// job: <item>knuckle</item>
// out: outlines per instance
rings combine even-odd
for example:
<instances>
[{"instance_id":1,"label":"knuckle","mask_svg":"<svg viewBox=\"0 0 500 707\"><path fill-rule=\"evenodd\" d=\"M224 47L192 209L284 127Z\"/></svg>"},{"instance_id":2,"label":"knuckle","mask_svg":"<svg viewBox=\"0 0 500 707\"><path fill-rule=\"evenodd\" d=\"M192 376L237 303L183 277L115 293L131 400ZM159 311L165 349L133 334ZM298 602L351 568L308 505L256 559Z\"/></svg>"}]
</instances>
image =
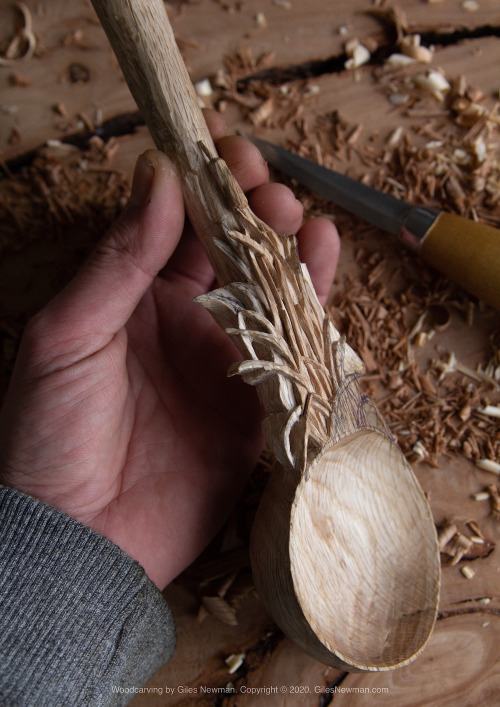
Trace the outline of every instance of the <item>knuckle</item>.
<instances>
[{"instance_id":1,"label":"knuckle","mask_svg":"<svg viewBox=\"0 0 500 707\"><path fill-rule=\"evenodd\" d=\"M108 233L95 247L91 255L89 264L93 268L114 270L119 266L124 273L140 272L149 276L156 274L148 272L145 266L144 249L142 242L147 239L142 238L141 231L141 224L125 212Z\"/></svg>"}]
</instances>

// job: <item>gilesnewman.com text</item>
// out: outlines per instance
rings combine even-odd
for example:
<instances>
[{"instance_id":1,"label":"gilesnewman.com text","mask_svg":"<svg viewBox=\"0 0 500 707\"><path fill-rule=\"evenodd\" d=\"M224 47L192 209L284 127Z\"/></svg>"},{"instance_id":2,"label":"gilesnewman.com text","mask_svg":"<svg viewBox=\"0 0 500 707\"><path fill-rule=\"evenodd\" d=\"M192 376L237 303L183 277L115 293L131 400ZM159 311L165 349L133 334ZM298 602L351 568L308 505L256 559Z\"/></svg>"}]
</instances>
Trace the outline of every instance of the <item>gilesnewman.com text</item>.
<instances>
[{"instance_id":1,"label":"gilesnewman.com text","mask_svg":"<svg viewBox=\"0 0 500 707\"><path fill-rule=\"evenodd\" d=\"M132 687L112 686L113 694L142 695L149 695L200 694L217 694L221 695L242 694L264 695L277 694L331 694L335 693L352 694L385 694L389 692L389 687L349 687L340 685L324 686L303 686L291 685L256 687L243 685L236 687L230 683L223 687L201 686L182 686L172 687L168 686L146 687Z\"/></svg>"}]
</instances>

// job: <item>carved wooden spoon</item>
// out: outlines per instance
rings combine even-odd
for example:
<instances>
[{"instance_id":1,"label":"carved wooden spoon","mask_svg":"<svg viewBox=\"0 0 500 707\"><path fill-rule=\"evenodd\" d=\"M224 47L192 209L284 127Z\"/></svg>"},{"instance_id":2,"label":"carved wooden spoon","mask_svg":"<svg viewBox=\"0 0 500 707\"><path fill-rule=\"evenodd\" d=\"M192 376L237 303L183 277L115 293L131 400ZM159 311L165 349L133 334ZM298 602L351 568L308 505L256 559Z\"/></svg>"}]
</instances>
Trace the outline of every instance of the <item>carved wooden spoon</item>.
<instances>
[{"instance_id":1,"label":"carved wooden spoon","mask_svg":"<svg viewBox=\"0 0 500 707\"><path fill-rule=\"evenodd\" d=\"M279 625L307 651L325 663L345 669L385 670L407 663L419 653L430 635L437 611L440 571L436 534L430 510L411 469L392 438L373 403L361 393L358 380L363 368L360 360L339 335L317 300L305 266L298 261L295 239L274 232L250 211L245 197L224 162L217 155L171 29L162 0L93 0L94 7L108 36L131 91L144 116L157 147L167 153L180 170L188 215L207 251L221 288L199 299L234 340L246 358L229 370L256 386L265 411L264 432L278 464L262 500L255 523L251 548L253 572L259 593Z\"/></svg>"},{"instance_id":2,"label":"carved wooden spoon","mask_svg":"<svg viewBox=\"0 0 500 707\"><path fill-rule=\"evenodd\" d=\"M435 619L439 588L439 561L431 514L421 489L401 453L387 437L377 431L364 430L345 438L325 450L307 476L282 467L273 471L258 510L252 537L251 549L254 578L259 594L282 629L318 660L345 670L386 670L407 664L419 654L430 636Z\"/></svg>"}]
</instances>

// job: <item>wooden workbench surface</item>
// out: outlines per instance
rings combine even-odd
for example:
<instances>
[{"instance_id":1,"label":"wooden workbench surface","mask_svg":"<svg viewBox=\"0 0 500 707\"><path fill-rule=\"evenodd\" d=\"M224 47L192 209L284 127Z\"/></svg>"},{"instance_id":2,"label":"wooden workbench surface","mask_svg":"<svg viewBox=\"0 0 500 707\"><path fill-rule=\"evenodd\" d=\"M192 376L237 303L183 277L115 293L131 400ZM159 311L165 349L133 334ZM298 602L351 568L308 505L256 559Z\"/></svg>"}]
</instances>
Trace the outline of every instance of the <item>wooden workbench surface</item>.
<instances>
[{"instance_id":1,"label":"wooden workbench surface","mask_svg":"<svg viewBox=\"0 0 500 707\"><path fill-rule=\"evenodd\" d=\"M229 552L221 555L216 545L165 592L177 620L178 651L132 702L136 707L164 705L308 705L492 705L500 703L500 569L498 561L500 522L494 515L492 498L477 502L473 497L499 478L475 465L476 458L500 453L500 431L494 421L464 409L470 399L500 405L499 316L410 257L385 235L298 189L309 213L326 213L337 221L344 245L331 300L335 322L347 332L350 317L362 301L365 316L376 296L388 312L393 304L407 309L410 325L421 322L407 340L422 375L434 385L434 396L448 403L447 434L432 439L436 449L404 448L429 499L437 526L452 520L461 537L482 536L456 565L445 552L439 617L433 637L422 655L408 667L387 673L347 674L325 667L307 656L275 627L252 589L246 553L247 538L234 518L228 523L222 543ZM224 112L229 130L244 129L289 146L342 171L405 197L412 177L410 196L500 225L500 133L497 106L500 96L500 8L497 0L398 0L394 3L366 0L197 0L166 3L174 30L194 82L210 81L213 93L202 100ZM0 182L0 214L15 212L15 180L26 180L36 150L48 142L54 159L81 160L88 166L85 187L90 195L81 208L100 197L103 173L119 182L114 202L78 225L70 204L59 212L57 238L39 228L34 236L21 218L18 241L11 226L0 232L0 329L3 345L0 384L4 389L24 321L58 288L79 263L104 224L122 208L136 156L152 143L88 0L24 0L32 27L33 56L21 58L27 47L11 44L23 21L23 11L4 2L0 10L0 53L12 52L11 66L0 66L0 155L7 176ZM374 333L364 357L369 374L366 382L394 424L398 414L395 388L382 370L382 360L396 366ZM388 58L401 50L400 38L417 34L432 51L429 62L396 68ZM479 135L488 153L478 157L465 182L437 178L433 171L441 158L455 175L464 175L463 144L477 148ZM207 577L230 613L224 619L200 610ZM474 372L479 365L491 379L444 372L430 361L447 361L451 352ZM268 470L261 464L237 512L251 514ZM416 78L438 70L451 88L432 94L416 88ZM346 47L355 39L369 50L370 62L353 69L346 68ZM481 125L449 103L450 91L470 105L485 107ZM478 421L481 436L491 438L477 451L464 445L469 418ZM446 328L434 329L422 316L437 305L450 316ZM395 291L382 295L369 273L376 265ZM105 140L94 166L87 139L95 130ZM415 180L415 154L426 174L426 189ZM226 657L242 653L242 664L230 675ZM224 595L220 582L234 571L236 578ZM222 556L227 569L216 574ZM37 200L37 219L44 221ZM401 408L411 402L399 397ZM73 169L77 181L83 170Z\"/></svg>"}]
</instances>

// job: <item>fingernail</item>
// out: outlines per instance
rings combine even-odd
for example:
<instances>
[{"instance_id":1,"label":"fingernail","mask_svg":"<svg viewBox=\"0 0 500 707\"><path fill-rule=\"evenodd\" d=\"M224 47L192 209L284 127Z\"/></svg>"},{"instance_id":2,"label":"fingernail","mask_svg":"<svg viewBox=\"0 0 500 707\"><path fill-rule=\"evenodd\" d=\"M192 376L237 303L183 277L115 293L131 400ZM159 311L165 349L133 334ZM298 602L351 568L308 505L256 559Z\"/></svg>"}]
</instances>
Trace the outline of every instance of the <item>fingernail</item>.
<instances>
[{"instance_id":1,"label":"fingernail","mask_svg":"<svg viewBox=\"0 0 500 707\"><path fill-rule=\"evenodd\" d=\"M153 182L155 174L155 162L154 158L155 154L155 150L149 150L140 155L136 162L129 201L130 206L138 208L146 204Z\"/></svg>"}]
</instances>

